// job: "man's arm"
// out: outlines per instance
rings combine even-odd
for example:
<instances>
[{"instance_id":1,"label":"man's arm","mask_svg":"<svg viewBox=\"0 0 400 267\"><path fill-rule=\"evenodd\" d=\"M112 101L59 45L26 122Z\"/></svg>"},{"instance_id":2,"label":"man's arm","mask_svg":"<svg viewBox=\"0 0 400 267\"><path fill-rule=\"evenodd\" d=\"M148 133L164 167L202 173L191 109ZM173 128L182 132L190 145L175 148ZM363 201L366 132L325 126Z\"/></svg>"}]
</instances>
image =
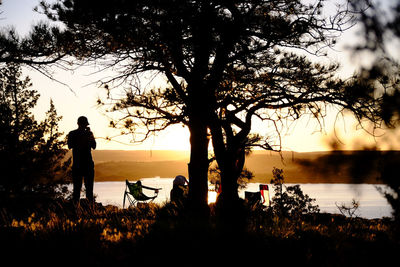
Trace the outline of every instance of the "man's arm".
<instances>
[{"instance_id":1,"label":"man's arm","mask_svg":"<svg viewBox=\"0 0 400 267\"><path fill-rule=\"evenodd\" d=\"M97 145L94 137L93 132L92 133L89 129L90 133L90 146L92 149L96 149L96 145Z\"/></svg>"},{"instance_id":2,"label":"man's arm","mask_svg":"<svg viewBox=\"0 0 400 267\"><path fill-rule=\"evenodd\" d=\"M67 140L68 148L71 149L74 147L73 133L71 131L67 136Z\"/></svg>"},{"instance_id":3,"label":"man's arm","mask_svg":"<svg viewBox=\"0 0 400 267\"><path fill-rule=\"evenodd\" d=\"M91 144L92 149L96 149L96 145L97 145L95 140L93 136L92 142L92 146Z\"/></svg>"}]
</instances>

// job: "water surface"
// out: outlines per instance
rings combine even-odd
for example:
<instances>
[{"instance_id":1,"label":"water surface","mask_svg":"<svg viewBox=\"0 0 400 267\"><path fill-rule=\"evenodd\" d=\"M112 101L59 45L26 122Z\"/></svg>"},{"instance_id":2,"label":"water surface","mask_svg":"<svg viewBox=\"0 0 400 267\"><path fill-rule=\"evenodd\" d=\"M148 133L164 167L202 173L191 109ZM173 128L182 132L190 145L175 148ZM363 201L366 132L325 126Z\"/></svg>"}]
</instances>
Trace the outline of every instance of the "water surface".
<instances>
[{"instance_id":1,"label":"water surface","mask_svg":"<svg viewBox=\"0 0 400 267\"><path fill-rule=\"evenodd\" d=\"M387 188L381 185L361 184L300 184L302 190L312 198L316 199L315 203L319 205L321 212L336 213L340 213L336 205L340 205L344 203L346 206L350 206L353 199L359 201L360 206L356 213L357 216L368 218L375 218L390 217L392 210L384 197L377 191L376 186ZM125 182L96 182L94 188L94 192L97 196L97 201L105 205L114 205L122 207L124 191L125 191ZM145 178L141 180L144 185L152 187L162 188L155 202L160 203L168 201L173 179L171 178ZM245 191L250 191L254 192L258 191L259 183L249 183ZM244 199L244 191L240 191L238 195ZM273 187L270 186L270 196L272 199L273 193ZM145 194L151 195L153 191L144 191ZM292 185L287 183L287 186Z\"/></svg>"}]
</instances>

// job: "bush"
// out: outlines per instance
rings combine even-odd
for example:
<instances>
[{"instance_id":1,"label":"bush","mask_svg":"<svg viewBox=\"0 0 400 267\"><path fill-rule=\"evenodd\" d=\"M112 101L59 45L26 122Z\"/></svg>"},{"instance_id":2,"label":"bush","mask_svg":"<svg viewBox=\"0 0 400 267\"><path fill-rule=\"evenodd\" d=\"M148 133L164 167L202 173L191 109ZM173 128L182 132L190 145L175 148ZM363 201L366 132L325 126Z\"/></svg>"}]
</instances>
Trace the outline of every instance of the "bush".
<instances>
[{"instance_id":1,"label":"bush","mask_svg":"<svg viewBox=\"0 0 400 267\"><path fill-rule=\"evenodd\" d=\"M272 199L271 206L272 210L275 215L289 217L299 217L304 214L315 213L319 213L319 205L314 205L315 199L310 198L308 195L303 193L299 185L295 185L286 187L284 184L283 170L275 168L273 170L273 178L270 183L273 184L274 188L275 195Z\"/></svg>"}]
</instances>

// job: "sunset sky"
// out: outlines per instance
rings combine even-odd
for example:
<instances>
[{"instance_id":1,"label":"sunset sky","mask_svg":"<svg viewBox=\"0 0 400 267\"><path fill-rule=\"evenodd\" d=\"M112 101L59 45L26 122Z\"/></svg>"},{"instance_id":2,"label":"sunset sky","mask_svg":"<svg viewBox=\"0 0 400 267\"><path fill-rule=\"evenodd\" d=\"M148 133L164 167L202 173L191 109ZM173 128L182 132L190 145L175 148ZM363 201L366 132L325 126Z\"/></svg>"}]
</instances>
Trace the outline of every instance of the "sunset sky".
<instances>
[{"instance_id":1,"label":"sunset sky","mask_svg":"<svg viewBox=\"0 0 400 267\"><path fill-rule=\"evenodd\" d=\"M88 117L92 131L97 139L99 149L146 150L189 150L189 133L187 129L181 126L174 126L152 138L143 144L130 145L106 141L101 138L117 135L116 131L108 127L109 119L105 116L103 111L96 106L96 102L99 96L104 96L105 90L98 87L95 82L100 78L104 78L106 74L92 74L95 70L88 68L82 68L74 72L68 72L55 69L54 77L63 83L68 84L70 88L49 79L37 72L25 69L24 75L29 75L33 83L33 88L40 92L41 97L37 107L34 112L36 119L41 120L49 106L50 98L54 101L58 114L64 116L60 126L62 132L66 133L76 128L76 121L79 116L84 115ZM335 140L334 131L340 139L343 149L355 149L360 148L367 143L374 144L383 149L400 149L400 145L397 139L392 139L393 133L387 133L382 137L374 139L356 126L351 118L336 117L336 113L333 109L331 113L325 120L325 128L321 131L317 121L305 117L292 125L289 130L282 131L283 150L290 150L299 152L329 150L328 142ZM30 26L36 22L45 19L43 15L32 12L38 1L34 0L3 0L3 5L0 6L0 29L13 25L21 36L29 32ZM334 50L329 51L330 60L338 61L342 63L341 75L345 77L351 75L359 65L363 63L368 64L368 55L355 56L345 47L357 42L356 27L343 35ZM268 128L261 124L256 124L254 128L262 134L268 132ZM130 137L120 140L129 144Z\"/></svg>"}]
</instances>

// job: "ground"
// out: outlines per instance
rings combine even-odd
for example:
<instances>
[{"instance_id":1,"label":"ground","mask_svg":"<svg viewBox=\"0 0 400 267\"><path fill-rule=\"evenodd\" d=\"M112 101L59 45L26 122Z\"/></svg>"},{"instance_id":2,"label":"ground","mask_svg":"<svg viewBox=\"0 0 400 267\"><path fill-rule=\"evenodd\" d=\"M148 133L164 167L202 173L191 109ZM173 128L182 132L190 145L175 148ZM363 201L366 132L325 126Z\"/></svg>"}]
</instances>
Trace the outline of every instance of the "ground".
<instances>
[{"instance_id":1,"label":"ground","mask_svg":"<svg viewBox=\"0 0 400 267\"><path fill-rule=\"evenodd\" d=\"M57 265L65 265L84 264L98 266L132 266L142 263L149 265L166 265L170 264L186 266L217 265L226 264L233 261L238 266L242 264L249 266L263 262L267 264L277 263L285 265L300 264L310 266L357 266L388 265L397 259L400 246L395 230L395 223L389 218L370 220L322 213L305 215L295 218L279 217L258 208L245 206L229 221L221 219L215 206L210 206L210 217L201 218L182 208L167 202L163 206L152 204L126 209L122 209L112 206L105 207L98 203L91 207L84 200L78 208L64 199L51 202L24 205L19 203L2 207L0 231L1 243L0 259L4 262L11 262L17 266L24 264Z\"/></svg>"}]
</instances>

